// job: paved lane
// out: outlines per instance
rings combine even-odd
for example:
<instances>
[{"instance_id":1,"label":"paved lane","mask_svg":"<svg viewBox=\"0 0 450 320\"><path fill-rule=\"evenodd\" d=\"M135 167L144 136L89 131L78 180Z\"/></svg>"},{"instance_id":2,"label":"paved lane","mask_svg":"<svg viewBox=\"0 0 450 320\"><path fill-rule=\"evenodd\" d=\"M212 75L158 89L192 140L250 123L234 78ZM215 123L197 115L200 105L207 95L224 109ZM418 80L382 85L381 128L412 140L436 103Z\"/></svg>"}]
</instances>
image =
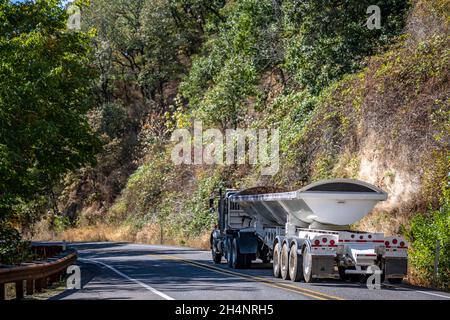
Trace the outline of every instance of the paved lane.
<instances>
[{"instance_id":1,"label":"paved lane","mask_svg":"<svg viewBox=\"0 0 450 320\"><path fill-rule=\"evenodd\" d=\"M291 282L273 278L270 264L257 263L249 270L233 270L228 268L225 263L218 265L212 264L209 252L190 249L173 247L111 243L86 243L73 245L79 251L83 290L75 291L66 291L53 299L106 299L195 300L253 300L340 300L427 300L431 299L450 300L450 294L426 289L406 286L383 286L382 290L370 290L356 282L322 281L311 284Z\"/></svg>"}]
</instances>

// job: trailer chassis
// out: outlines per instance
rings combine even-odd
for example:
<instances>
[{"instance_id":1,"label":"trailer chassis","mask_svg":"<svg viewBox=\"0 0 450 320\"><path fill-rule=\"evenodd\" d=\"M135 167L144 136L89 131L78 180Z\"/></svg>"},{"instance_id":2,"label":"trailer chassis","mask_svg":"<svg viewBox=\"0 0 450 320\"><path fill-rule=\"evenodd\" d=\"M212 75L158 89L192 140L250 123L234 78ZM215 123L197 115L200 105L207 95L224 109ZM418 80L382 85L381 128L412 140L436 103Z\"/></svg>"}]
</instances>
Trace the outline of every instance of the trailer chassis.
<instances>
[{"instance_id":1,"label":"trailer chassis","mask_svg":"<svg viewBox=\"0 0 450 320\"><path fill-rule=\"evenodd\" d=\"M357 277L361 279L374 272L371 267L376 266L380 271L382 280L386 279L392 283L400 283L407 272L407 255L408 245L406 241L400 237L389 237L385 238L383 234L352 231L315 230L299 228L292 229L288 227L284 228L279 227L247 228L222 232L216 228L211 237L211 246L214 262L219 264L224 256L230 268L249 268L253 260L260 259L264 264L273 261L273 276L286 280L312 282L318 279L340 279L345 280ZM285 230L291 230L290 235Z\"/></svg>"}]
</instances>

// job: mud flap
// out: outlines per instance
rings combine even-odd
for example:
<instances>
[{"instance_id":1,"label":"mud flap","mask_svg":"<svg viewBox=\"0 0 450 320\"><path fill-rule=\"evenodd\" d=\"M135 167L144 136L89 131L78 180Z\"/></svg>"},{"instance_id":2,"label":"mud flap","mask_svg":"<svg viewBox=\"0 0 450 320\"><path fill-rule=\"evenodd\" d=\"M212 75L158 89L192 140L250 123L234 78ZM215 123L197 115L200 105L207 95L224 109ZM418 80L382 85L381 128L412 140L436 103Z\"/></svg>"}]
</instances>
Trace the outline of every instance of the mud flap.
<instances>
[{"instance_id":1,"label":"mud flap","mask_svg":"<svg viewBox=\"0 0 450 320\"><path fill-rule=\"evenodd\" d=\"M385 277L388 278L401 278L407 275L407 259L403 258L387 258L385 261Z\"/></svg>"},{"instance_id":2,"label":"mud flap","mask_svg":"<svg viewBox=\"0 0 450 320\"><path fill-rule=\"evenodd\" d=\"M336 265L334 256L313 256L312 271L313 277L318 278L334 278L338 276L338 274L335 269L335 265Z\"/></svg>"},{"instance_id":3,"label":"mud flap","mask_svg":"<svg viewBox=\"0 0 450 320\"><path fill-rule=\"evenodd\" d=\"M258 248L258 239L255 233L251 232L239 232L237 241L238 241L239 248L239 252L242 254L252 254L256 255Z\"/></svg>"}]
</instances>

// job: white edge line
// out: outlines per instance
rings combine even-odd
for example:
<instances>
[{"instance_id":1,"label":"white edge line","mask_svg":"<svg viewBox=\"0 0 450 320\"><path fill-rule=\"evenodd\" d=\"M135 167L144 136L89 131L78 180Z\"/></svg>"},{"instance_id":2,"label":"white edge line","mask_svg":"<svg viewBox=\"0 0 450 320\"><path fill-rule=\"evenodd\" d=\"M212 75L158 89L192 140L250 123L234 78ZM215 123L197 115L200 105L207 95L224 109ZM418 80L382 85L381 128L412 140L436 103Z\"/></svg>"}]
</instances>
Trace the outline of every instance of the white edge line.
<instances>
[{"instance_id":1,"label":"white edge line","mask_svg":"<svg viewBox=\"0 0 450 320\"><path fill-rule=\"evenodd\" d=\"M79 258L78 260L83 261L99 264L103 266L108 268L122 277L128 280L137 284L167 300L175 300L175 299L165 294L146 284L138 280L132 278L123 273L111 266L105 263L96 260L83 258Z\"/></svg>"},{"instance_id":2,"label":"white edge line","mask_svg":"<svg viewBox=\"0 0 450 320\"><path fill-rule=\"evenodd\" d=\"M416 291L424 294L436 296L448 299L450 299L450 296L447 296L434 293L422 291L418 291L418 290Z\"/></svg>"},{"instance_id":3,"label":"white edge line","mask_svg":"<svg viewBox=\"0 0 450 320\"><path fill-rule=\"evenodd\" d=\"M84 261L99 264L110 269L111 270L124 278L139 285L152 292L167 300L175 300L175 299L163 293L144 283L138 280L132 278L123 273L111 266L103 262L91 259L81 258L77 260ZM397 286L392 286L401 289L405 289L415 292L413 291L418 292L423 294L435 296L450 299L450 297L448 296L438 294L430 292L415 290L414 289Z\"/></svg>"},{"instance_id":4,"label":"white edge line","mask_svg":"<svg viewBox=\"0 0 450 320\"><path fill-rule=\"evenodd\" d=\"M449 299L450 299L450 296L443 295L435 293L423 291L413 289L405 287L399 286L395 286L395 285L391 287L394 287L400 289L405 289L414 292L422 293L423 294L435 296L444 298Z\"/></svg>"}]
</instances>

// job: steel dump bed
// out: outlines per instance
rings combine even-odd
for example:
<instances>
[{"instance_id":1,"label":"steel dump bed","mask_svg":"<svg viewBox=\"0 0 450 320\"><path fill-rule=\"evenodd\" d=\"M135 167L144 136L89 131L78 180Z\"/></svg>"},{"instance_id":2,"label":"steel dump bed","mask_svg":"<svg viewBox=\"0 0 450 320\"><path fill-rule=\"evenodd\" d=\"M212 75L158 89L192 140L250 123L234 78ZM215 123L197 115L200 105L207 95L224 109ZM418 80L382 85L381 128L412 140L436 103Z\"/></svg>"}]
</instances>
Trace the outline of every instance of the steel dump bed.
<instances>
[{"instance_id":1,"label":"steel dump bed","mask_svg":"<svg viewBox=\"0 0 450 320\"><path fill-rule=\"evenodd\" d=\"M310 225L314 223L341 226L353 224L369 214L378 202L383 201L387 199L387 194L380 189L370 184L361 181L348 179L337 179L317 182L297 191L290 192L258 193L259 192L264 192L265 188L258 188L245 190L236 194L232 197L232 201L239 203L240 207L252 218L262 217L266 222L276 225L284 225L288 219L296 219L302 222L306 225Z\"/></svg>"}]
</instances>

